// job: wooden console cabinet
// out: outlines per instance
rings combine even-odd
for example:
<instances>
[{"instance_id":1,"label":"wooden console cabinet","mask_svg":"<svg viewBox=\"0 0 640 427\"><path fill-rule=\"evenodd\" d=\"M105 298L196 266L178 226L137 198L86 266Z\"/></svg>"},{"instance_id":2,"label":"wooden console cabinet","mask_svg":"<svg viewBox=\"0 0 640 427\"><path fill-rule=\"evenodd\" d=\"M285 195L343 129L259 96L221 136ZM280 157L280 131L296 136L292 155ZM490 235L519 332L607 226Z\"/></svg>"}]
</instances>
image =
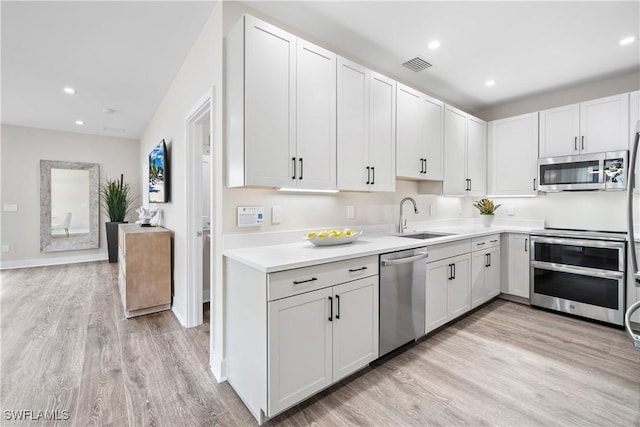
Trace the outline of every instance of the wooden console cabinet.
<instances>
[{"instance_id":1,"label":"wooden console cabinet","mask_svg":"<svg viewBox=\"0 0 640 427\"><path fill-rule=\"evenodd\" d=\"M120 224L118 233L119 271L119 287L125 314L127 318L170 309L171 305L171 243L172 231L159 227L142 227L138 224Z\"/></svg>"}]
</instances>

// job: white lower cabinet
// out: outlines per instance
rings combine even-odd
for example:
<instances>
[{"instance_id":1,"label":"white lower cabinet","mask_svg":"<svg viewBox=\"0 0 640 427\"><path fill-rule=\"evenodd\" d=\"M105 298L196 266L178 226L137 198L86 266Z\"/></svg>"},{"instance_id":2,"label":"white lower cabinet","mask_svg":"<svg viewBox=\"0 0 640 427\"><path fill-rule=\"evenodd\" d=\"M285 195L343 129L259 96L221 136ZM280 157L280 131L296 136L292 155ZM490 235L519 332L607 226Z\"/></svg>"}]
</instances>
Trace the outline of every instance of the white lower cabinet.
<instances>
[{"instance_id":1,"label":"white lower cabinet","mask_svg":"<svg viewBox=\"0 0 640 427\"><path fill-rule=\"evenodd\" d=\"M530 252L530 242L528 234L513 233L509 233L502 236L508 248L504 254L505 267L502 274L506 273L501 289L502 293L529 299L530 287L530 271L529 266Z\"/></svg>"},{"instance_id":2,"label":"white lower cabinet","mask_svg":"<svg viewBox=\"0 0 640 427\"><path fill-rule=\"evenodd\" d=\"M496 296L500 293L501 274L500 265L500 235L494 235L487 238L481 238L480 241L472 243L474 250L472 254L471 289L471 308L474 308ZM476 244L479 245L476 250Z\"/></svg>"},{"instance_id":3,"label":"white lower cabinet","mask_svg":"<svg viewBox=\"0 0 640 427\"><path fill-rule=\"evenodd\" d=\"M468 240L460 242L429 247L429 259L437 258L437 260L427 263L426 282L426 303L425 332L429 332L465 313L470 309L470 269L471 259ZM445 256L456 252L460 255L441 258L440 254Z\"/></svg>"},{"instance_id":4,"label":"white lower cabinet","mask_svg":"<svg viewBox=\"0 0 640 427\"><path fill-rule=\"evenodd\" d=\"M308 397L365 366L378 357L378 275L335 286L269 302L268 354L269 414L275 414Z\"/></svg>"}]
</instances>

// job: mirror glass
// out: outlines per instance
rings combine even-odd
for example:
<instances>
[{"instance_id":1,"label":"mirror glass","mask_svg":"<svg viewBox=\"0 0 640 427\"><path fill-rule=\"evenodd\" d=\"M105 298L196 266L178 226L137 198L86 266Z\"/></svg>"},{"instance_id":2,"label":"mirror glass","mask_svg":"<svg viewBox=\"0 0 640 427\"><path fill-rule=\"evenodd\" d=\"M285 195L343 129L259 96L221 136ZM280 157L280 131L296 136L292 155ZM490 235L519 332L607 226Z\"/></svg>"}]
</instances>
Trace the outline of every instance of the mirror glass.
<instances>
[{"instance_id":1,"label":"mirror glass","mask_svg":"<svg viewBox=\"0 0 640 427\"><path fill-rule=\"evenodd\" d=\"M41 251L46 252L90 249L99 248L99 240L98 217L99 211L98 188L99 165L91 163L67 162L41 160Z\"/></svg>"}]
</instances>

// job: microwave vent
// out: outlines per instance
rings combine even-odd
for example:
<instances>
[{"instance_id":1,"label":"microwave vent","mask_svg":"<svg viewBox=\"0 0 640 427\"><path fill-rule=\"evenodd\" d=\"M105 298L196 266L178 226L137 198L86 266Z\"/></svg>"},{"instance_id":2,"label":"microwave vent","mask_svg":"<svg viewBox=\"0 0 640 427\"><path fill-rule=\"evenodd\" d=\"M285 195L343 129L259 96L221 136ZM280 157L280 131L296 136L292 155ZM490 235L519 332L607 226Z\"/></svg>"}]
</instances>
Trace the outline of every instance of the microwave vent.
<instances>
[{"instance_id":1,"label":"microwave vent","mask_svg":"<svg viewBox=\"0 0 640 427\"><path fill-rule=\"evenodd\" d=\"M425 60L419 57L415 57L415 58L409 60L403 63L402 65L411 70L415 72L418 72L426 69L432 66L433 65L429 63Z\"/></svg>"}]
</instances>

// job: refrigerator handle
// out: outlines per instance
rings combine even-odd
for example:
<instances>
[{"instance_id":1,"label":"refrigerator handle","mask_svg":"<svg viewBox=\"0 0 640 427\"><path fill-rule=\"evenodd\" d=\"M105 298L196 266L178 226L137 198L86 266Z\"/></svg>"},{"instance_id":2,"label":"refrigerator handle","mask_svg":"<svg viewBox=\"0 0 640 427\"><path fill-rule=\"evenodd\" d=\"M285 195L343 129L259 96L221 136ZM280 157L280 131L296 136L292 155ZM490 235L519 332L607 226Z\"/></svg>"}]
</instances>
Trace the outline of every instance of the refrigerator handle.
<instances>
[{"instance_id":1,"label":"refrigerator handle","mask_svg":"<svg viewBox=\"0 0 640 427\"><path fill-rule=\"evenodd\" d=\"M635 179L635 172L637 161L639 140L640 136L640 121L637 121L632 149L630 155L630 161L628 173L627 192L627 225L629 248L632 268L632 272L634 279L634 284L636 287L640 287L640 273L638 269L638 260L635 245L635 241L633 211L633 190Z\"/></svg>"}]
</instances>

